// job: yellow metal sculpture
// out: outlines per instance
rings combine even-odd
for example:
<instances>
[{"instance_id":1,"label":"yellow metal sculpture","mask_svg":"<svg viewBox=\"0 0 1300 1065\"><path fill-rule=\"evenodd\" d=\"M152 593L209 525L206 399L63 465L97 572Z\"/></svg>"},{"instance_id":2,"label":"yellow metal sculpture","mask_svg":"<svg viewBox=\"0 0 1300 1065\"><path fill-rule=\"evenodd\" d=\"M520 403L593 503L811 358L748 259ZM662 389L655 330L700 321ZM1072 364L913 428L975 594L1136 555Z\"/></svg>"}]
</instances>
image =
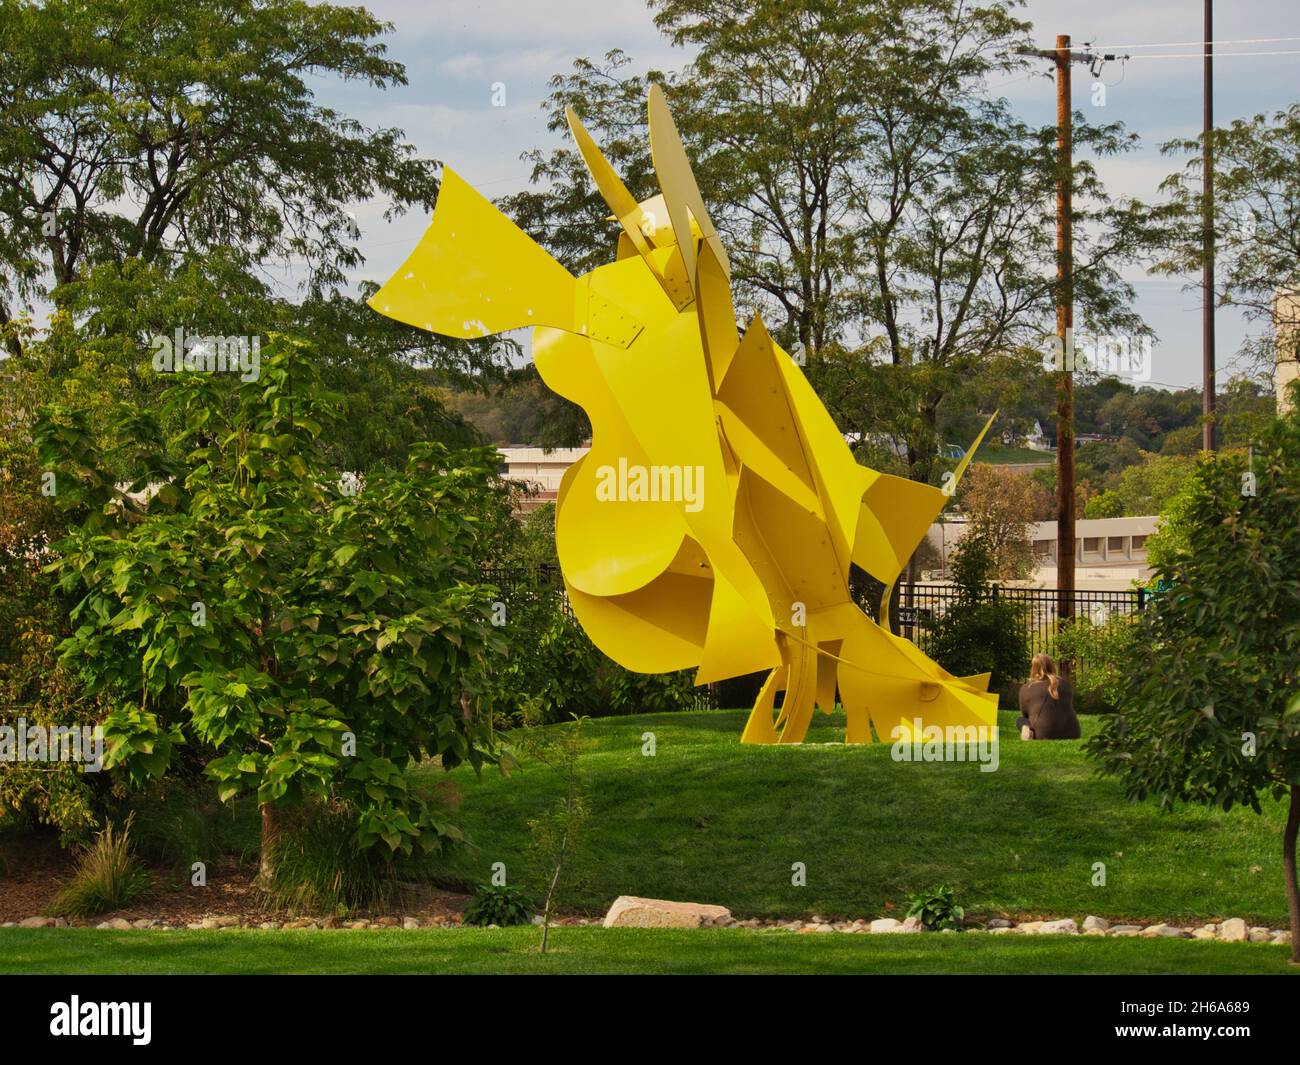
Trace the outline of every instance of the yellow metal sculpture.
<instances>
[{"instance_id":1,"label":"yellow metal sculpture","mask_svg":"<svg viewBox=\"0 0 1300 1065\"><path fill-rule=\"evenodd\" d=\"M621 226L616 261L576 278L447 167L432 223L402 267L369 302L380 313L439 334L468 339L532 325L534 361L547 386L586 410L593 429L592 450L566 472L558 497L556 539L563 577L575 614L598 648L628 669L651 674L696 667L696 684L769 671L741 738L746 743L798 743L804 739L815 707L832 711L838 694L847 719L846 742L913 736L914 727L996 725L996 696L987 693L988 675L957 678L858 608L848 591L850 562L884 582L888 590L952 492L861 467L801 371L756 318L739 334L732 303L727 255L708 215L662 92L655 87L648 100L651 153L661 195L636 202L571 110L568 124L596 185Z\"/></svg>"}]
</instances>

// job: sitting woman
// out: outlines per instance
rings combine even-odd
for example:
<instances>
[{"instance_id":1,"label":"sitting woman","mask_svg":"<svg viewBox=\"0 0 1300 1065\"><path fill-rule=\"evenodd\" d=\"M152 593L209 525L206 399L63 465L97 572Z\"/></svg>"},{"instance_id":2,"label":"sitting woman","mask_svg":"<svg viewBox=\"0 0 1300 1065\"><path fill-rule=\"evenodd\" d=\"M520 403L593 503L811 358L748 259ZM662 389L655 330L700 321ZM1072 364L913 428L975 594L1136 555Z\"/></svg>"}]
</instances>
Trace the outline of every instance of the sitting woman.
<instances>
[{"instance_id":1,"label":"sitting woman","mask_svg":"<svg viewBox=\"0 0 1300 1065\"><path fill-rule=\"evenodd\" d=\"M1040 653L1033 657L1028 682L1020 687L1019 704L1022 716L1017 720L1022 740L1079 739L1081 734L1079 721L1073 707L1073 690L1069 679L1058 676L1055 664L1050 656Z\"/></svg>"}]
</instances>

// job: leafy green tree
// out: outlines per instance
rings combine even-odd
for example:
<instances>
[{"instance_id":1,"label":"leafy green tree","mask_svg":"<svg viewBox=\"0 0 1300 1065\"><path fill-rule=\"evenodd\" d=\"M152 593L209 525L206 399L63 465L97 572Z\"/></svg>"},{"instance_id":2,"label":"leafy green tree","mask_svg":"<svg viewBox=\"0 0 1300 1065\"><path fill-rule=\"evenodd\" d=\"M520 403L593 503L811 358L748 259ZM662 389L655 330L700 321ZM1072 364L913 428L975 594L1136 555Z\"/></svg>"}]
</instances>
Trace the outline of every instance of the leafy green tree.
<instances>
[{"instance_id":1,"label":"leafy green tree","mask_svg":"<svg viewBox=\"0 0 1300 1065\"><path fill-rule=\"evenodd\" d=\"M1214 164L1214 244L1217 302L1241 308L1249 318L1266 322L1276 317L1282 335L1300 336L1300 299L1277 301L1279 290L1300 291L1300 123L1299 103L1271 114L1257 114L1209 131ZM1168 153L1187 153L1189 157L1184 169L1172 175L1161 185L1169 200L1151 210L1152 219L1160 226L1166 257L1157 267L1167 273L1184 275L1200 271L1206 249L1203 224L1202 138L1173 141L1163 146ZM1270 374L1276 354L1275 335L1269 330L1245 347Z\"/></svg>"},{"instance_id":2,"label":"leafy green tree","mask_svg":"<svg viewBox=\"0 0 1300 1065\"><path fill-rule=\"evenodd\" d=\"M264 353L260 379L233 383L204 374L178 374L163 395L164 411L177 431L166 439L152 414L125 406L111 419L112 453L100 453L82 410L48 407L36 431L44 467L56 475L57 500L78 522L54 550L62 590L81 597L71 614L76 630L63 646L63 664L113 703L105 724L108 766L138 784L166 773L184 745L196 751L223 802L253 794L262 811L262 879L272 880L283 806L311 798L344 802L357 813L357 845L402 853L441 846L459 835L436 798L411 784L404 770L421 757L439 758L444 768L491 759L487 712L477 706L488 655L502 645L489 620L492 589L482 583L481 511L497 462L490 449L453 454L436 445L415 446L404 470L343 479L321 457L341 400L320 387L314 362L300 342L276 336ZM107 470L124 468L135 474L125 487Z\"/></svg>"},{"instance_id":3,"label":"leafy green tree","mask_svg":"<svg viewBox=\"0 0 1300 1065\"><path fill-rule=\"evenodd\" d=\"M1253 461L1240 452L1203 455L1190 477L1180 518L1181 535L1159 562L1156 575L1171 584L1143 613L1136 644L1144 649L1141 667L1130 671L1120 696L1122 714L1108 721L1088 747L1102 771L1119 777L1131 799L1155 798L1165 807L1180 801L1227 809L1241 803L1260 813L1265 798L1290 801L1282 842L1292 937L1292 960L1300 963L1300 891L1297 887L1296 848L1300 808L1300 568L1300 420L1273 423L1255 446Z\"/></svg>"},{"instance_id":4,"label":"leafy green tree","mask_svg":"<svg viewBox=\"0 0 1300 1065\"><path fill-rule=\"evenodd\" d=\"M1129 516L1159 514L1180 489L1195 468L1195 460L1192 456L1174 455L1157 455L1147 453L1143 463L1129 467L1121 474L1115 491L1122 506L1122 513Z\"/></svg>"},{"instance_id":5,"label":"leafy green tree","mask_svg":"<svg viewBox=\"0 0 1300 1065\"><path fill-rule=\"evenodd\" d=\"M727 243L740 317L761 312L779 341L809 360L809 375L818 381L818 360L843 357L828 393L848 400L834 415L861 425L876 415L892 416L858 432L887 435L900 443L907 476L937 482L940 416L945 399L981 375L995 353L1009 352L1041 374L1040 342L1057 298L1053 281L1054 128L1035 128L1014 118L1007 101L988 95L987 78L1024 69L1027 62L1013 54L1031 27L1013 17L1011 4L966 5L958 0L799 0L738 5L725 0L654 0L655 22L674 44L690 49L694 61L665 87L711 212ZM645 78L625 76L626 57L618 53L602 64L580 59L570 75L555 78L547 107L553 128L561 128L563 105L572 103L641 197L653 191L643 120ZM1128 306L1132 292L1116 272L1136 237L1126 213L1111 205L1089 162L1076 165L1076 302L1096 328L1142 332ZM614 246L614 228L591 229L604 214L572 147L534 158L540 191L505 201L521 225L584 269ZM1093 127L1079 115L1074 131L1080 154L1122 152L1131 141L1119 126ZM859 412L854 397L878 393L883 385L890 394L871 411Z\"/></svg>"}]
</instances>

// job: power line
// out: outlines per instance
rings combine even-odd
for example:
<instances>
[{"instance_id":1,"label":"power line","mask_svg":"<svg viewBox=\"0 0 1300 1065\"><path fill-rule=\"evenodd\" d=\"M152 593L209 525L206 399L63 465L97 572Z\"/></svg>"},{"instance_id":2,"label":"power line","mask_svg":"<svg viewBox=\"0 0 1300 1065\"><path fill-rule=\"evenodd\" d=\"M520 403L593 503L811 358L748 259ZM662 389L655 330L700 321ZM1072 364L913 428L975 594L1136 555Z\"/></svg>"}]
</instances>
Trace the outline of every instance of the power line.
<instances>
[{"instance_id":1,"label":"power line","mask_svg":"<svg viewBox=\"0 0 1300 1065\"><path fill-rule=\"evenodd\" d=\"M1217 52L1176 53L1153 55L1136 55L1124 58L1133 60L1187 58L1204 58L1208 55L1218 58L1294 55L1300 55L1300 50L1271 50L1267 51L1248 51L1235 53Z\"/></svg>"},{"instance_id":2,"label":"power line","mask_svg":"<svg viewBox=\"0 0 1300 1065\"><path fill-rule=\"evenodd\" d=\"M1203 47L1208 44L1212 46L1266 43L1275 43L1300 41L1300 37L1276 37L1272 38L1213 41L1206 42L1202 40L1151 44L1094 45L1090 42L1083 42L1085 47L1094 47L1102 49L1139 48L1190 47Z\"/></svg>"}]
</instances>

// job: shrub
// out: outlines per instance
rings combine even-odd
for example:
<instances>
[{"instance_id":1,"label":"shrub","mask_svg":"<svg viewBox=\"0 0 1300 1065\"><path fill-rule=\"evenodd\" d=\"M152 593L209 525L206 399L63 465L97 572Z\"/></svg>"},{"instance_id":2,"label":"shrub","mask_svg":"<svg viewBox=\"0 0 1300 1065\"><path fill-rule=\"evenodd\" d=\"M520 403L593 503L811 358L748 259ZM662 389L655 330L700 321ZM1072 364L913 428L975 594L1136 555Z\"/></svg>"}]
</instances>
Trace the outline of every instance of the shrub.
<instances>
[{"instance_id":1,"label":"shrub","mask_svg":"<svg viewBox=\"0 0 1300 1065\"><path fill-rule=\"evenodd\" d=\"M119 834L110 822L80 855L72 879L56 895L49 908L50 915L84 917L125 907L146 893L150 887L150 876L131 852L130 833L132 819L129 818Z\"/></svg>"},{"instance_id":2,"label":"shrub","mask_svg":"<svg viewBox=\"0 0 1300 1065\"><path fill-rule=\"evenodd\" d=\"M945 886L935 886L925 891L909 896L906 916L918 918L927 930L937 931L949 928L959 928L964 918L964 909L956 904L953 890Z\"/></svg>"},{"instance_id":3,"label":"shrub","mask_svg":"<svg viewBox=\"0 0 1300 1065\"><path fill-rule=\"evenodd\" d=\"M281 834L274 846L272 876L260 886L264 897L275 907L295 913L323 913L344 915L355 910L382 906L390 900L395 883L392 864L379 849L358 844L358 811L342 803L308 803L293 809L281 826Z\"/></svg>"},{"instance_id":4,"label":"shrub","mask_svg":"<svg viewBox=\"0 0 1300 1065\"><path fill-rule=\"evenodd\" d=\"M527 924L532 920L534 905L530 896L520 888L512 885L498 885L484 884L479 886L463 913L464 924L479 926L495 925L502 927Z\"/></svg>"},{"instance_id":5,"label":"shrub","mask_svg":"<svg viewBox=\"0 0 1300 1065\"><path fill-rule=\"evenodd\" d=\"M1053 641L1052 652L1058 659L1069 658L1077 663L1074 677L1076 708L1083 712L1109 713L1118 709L1122 693L1129 675L1136 667L1140 644L1138 618L1122 615L1099 625L1084 617L1078 617L1058 630Z\"/></svg>"},{"instance_id":6,"label":"shrub","mask_svg":"<svg viewBox=\"0 0 1300 1065\"><path fill-rule=\"evenodd\" d=\"M970 530L953 553L952 569L957 592L956 601L934 622L926 649L932 658L955 676L966 676L987 672L992 674L990 689L1009 695L1017 681L1027 675L1031 658L1025 607L1012 601L998 598L986 585L996 566L996 553L979 530Z\"/></svg>"}]
</instances>

